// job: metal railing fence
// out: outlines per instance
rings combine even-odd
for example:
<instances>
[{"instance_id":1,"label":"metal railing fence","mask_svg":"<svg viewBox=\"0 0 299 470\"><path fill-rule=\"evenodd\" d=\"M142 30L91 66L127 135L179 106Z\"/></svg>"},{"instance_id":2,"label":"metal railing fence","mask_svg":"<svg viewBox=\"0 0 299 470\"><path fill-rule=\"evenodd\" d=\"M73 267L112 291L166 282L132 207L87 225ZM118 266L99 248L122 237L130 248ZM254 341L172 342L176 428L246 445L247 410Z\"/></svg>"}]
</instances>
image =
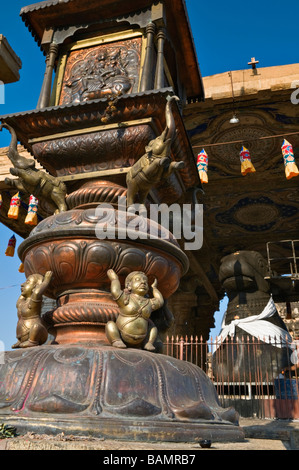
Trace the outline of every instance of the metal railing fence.
<instances>
[{"instance_id":1,"label":"metal railing fence","mask_svg":"<svg viewBox=\"0 0 299 470\"><path fill-rule=\"evenodd\" d=\"M298 382L299 368L299 341L294 340L290 344L287 338L278 340L268 344L263 340L245 336L240 339L226 339L223 343L220 338L212 338L208 341L204 341L202 337L180 337L167 337L164 343L164 354L168 355L180 360L188 361L198 366L209 376L216 388L220 403L224 407L233 406L242 417L251 417L277 419L299 419L299 386ZM286 360L282 369L281 367L281 350L285 353Z\"/></svg>"}]
</instances>

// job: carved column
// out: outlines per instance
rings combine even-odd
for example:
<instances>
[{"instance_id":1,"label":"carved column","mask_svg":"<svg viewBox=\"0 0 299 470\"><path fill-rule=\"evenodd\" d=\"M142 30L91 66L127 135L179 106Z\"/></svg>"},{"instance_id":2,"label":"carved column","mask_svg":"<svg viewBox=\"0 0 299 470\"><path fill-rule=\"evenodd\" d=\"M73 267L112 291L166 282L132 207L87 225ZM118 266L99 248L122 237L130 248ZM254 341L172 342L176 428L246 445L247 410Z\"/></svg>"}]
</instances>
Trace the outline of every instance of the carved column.
<instances>
[{"instance_id":1,"label":"carved column","mask_svg":"<svg viewBox=\"0 0 299 470\"><path fill-rule=\"evenodd\" d=\"M145 54L145 58L143 68L142 78L141 80L140 91L144 91L148 90L152 88L152 73L154 61L154 36L156 28L155 24L151 22L147 26L146 28L147 42Z\"/></svg>"},{"instance_id":2,"label":"carved column","mask_svg":"<svg viewBox=\"0 0 299 470\"><path fill-rule=\"evenodd\" d=\"M214 313L218 309L212 305L200 305L195 309L195 323L196 335L204 341L208 341L210 334L210 330L215 327L215 322L213 317Z\"/></svg>"},{"instance_id":3,"label":"carved column","mask_svg":"<svg viewBox=\"0 0 299 470\"><path fill-rule=\"evenodd\" d=\"M178 291L169 298L168 303L169 308L173 314L175 318L175 322L172 328L166 333L170 336L181 336L185 337L187 335L188 337L195 334L195 322L194 315L191 314L195 306L197 306L197 297L195 293Z\"/></svg>"},{"instance_id":4,"label":"carved column","mask_svg":"<svg viewBox=\"0 0 299 470\"><path fill-rule=\"evenodd\" d=\"M49 52L46 59L46 68L44 76L44 79L39 100L37 105L37 109L41 109L49 106L50 98L51 94L52 80L53 72L55 63L58 53L58 44L52 43L49 48Z\"/></svg>"},{"instance_id":5,"label":"carved column","mask_svg":"<svg viewBox=\"0 0 299 470\"><path fill-rule=\"evenodd\" d=\"M164 46L166 37L164 28L160 28L158 32L157 37L158 44L157 57L156 78L155 76L155 88L158 89L164 88L165 83L164 82Z\"/></svg>"}]
</instances>

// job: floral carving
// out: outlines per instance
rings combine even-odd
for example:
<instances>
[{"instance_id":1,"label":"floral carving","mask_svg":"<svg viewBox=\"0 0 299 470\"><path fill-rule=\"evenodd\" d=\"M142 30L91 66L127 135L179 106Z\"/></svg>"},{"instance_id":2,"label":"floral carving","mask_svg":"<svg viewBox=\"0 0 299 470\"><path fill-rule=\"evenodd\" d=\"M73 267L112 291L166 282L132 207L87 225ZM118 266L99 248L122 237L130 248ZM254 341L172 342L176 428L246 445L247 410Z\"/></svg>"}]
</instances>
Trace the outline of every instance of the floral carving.
<instances>
[{"instance_id":1,"label":"floral carving","mask_svg":"<svg viewBox=\"0 0 299 470\"><path fill-rule=\"evenodd\" d=\"M63 137L43 142L33 144L33 150L36 157L49 171L54 167L58 177L70 174L85 173L129 166L144 153L144 149L148 142L154 137L154 132L148 124L100 131L87 134L68 137Z\"/></svg>"},{"instance_id":2,"label":"floral carving","mask_svg":"<svg viewBox=\"0 0 299 470\"><path fill-rule=\"evenodd\" d=\"M50 296L55 298L69 289L83 288L108 290L109 281L106 274L108 269L113 269L123 278L133 270L146 272L151 282L156 276L159 283L159 287L166 298L177 289L181 273L181 265L170 257L159 255L154 249L146 248L137 248L124 243L111 242L96 240L80 239L76 240L63 240L45 243L31 248L27 253L24 262L26 276L37 272L42 273L48 270L53 271L53 275Z\"/></svg>"}]
</instances>

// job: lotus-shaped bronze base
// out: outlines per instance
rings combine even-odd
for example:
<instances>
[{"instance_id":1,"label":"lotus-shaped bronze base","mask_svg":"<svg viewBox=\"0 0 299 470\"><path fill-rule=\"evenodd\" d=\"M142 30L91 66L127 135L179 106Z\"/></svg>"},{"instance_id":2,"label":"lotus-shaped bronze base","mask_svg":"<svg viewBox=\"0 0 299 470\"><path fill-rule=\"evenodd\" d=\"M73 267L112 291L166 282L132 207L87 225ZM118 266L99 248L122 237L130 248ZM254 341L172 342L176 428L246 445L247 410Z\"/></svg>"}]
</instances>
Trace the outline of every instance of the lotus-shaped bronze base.
<instances>
[{"instance_id":1,"label":"lotus-shaped bronze base","mask_svg":"<svg viewBox=\"0 0 299 470\"><path fill-rule=\"evenodd\" d=\"M238 415L232 408L224 409L220 407L214 386L202 370L193 364L162 355L134 349L120 350L100 343L91 345L77 343L66 345L46 345L36 348L14 351L5 353L5 364L0 367L0 421L8 422L17 427L19 432L31 431L42 433L55 433L59 432L85 434L101 437L128 440L192 442L205 439L216 441L235 441L244 439L243 431L238 425Z\"/></svg>"}]
</instances>

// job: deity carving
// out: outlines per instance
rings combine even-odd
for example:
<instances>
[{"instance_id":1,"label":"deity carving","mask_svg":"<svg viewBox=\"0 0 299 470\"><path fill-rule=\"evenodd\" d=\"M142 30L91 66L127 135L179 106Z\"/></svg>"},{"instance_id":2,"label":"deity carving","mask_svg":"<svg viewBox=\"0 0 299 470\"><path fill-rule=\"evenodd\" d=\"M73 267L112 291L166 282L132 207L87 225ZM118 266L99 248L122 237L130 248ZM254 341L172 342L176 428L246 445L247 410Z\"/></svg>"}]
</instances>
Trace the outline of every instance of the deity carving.
<instances>
[{"instance_id":1,"label":"deity carving","mask_svg":"<svg viewBox=\"0 0 299 470\"><path fill-rule=\"evenodd\" d=\"M145 210L145 204L148 194L152 188L162 181L166 179L176 170L182 169L185 165L183 161L178 162L172 161L170 155L171 147L176 131L175 123L171 107L173 101L179 101L179 97L174 96L167 97L167 103L165 112L166 122L166 126L162 134L150 142L145 148L146 152L131 168L127 175L126 181L128 190L127 195L127 205L129 210L132 205L139 202L141 210Z\"/></svg>"},{"instance_id":2,"label":"deity carving","mask_svg":"<svg viewBox=\"0 0 299 470\"><path fill-rule=\"evenodd\" d=\"M143 349L150 351L155 351L154 343L158 335L158 330L150 318L152 312L158 310L163 306L164 302L163 296L157 288L157 279L152 285L153 298L148 298L149 289L147 276L142 272L133 272L128 275L125 282L125 289L123 292L118 276L114 271L110 269L107 274L111 282L111 290L112 296L120 308L120 313L115 323L111 321L106 324L106 334L109 341L114 347L123 349L127 347L140 347L144 344Z\"/></svg>"},{"instance_id":3,"label":"deity carving","mask_svg":"<svg viewBox=\"0 0 299 470\"><path fill-rule=\"evenodd\" d=\"M53 273L49 271L43 276L39 274L30 275L26 281L21 286L21 294L16 305L17 306L18 320L16 333L18 341L12 347L13 349L20 348L26 348L41 345L45 343L48 337L48 333L40 317L41 312L43 295L51 281Z\"/></svg>"},{"instance_id":4,"label":"deity carving","mask_svg":"<svg viewBox=\"0 0 299 470\"><path fill-rule=\"evenodd\" d=\"M141 49L141 41L136 39L107 45L85 50L72 52L67 65L61 99L61 104L71 103L77 103L109 96L125 94L133 91L137 91L139 78L139 69Z\"/></svg>"}]
</instances>

